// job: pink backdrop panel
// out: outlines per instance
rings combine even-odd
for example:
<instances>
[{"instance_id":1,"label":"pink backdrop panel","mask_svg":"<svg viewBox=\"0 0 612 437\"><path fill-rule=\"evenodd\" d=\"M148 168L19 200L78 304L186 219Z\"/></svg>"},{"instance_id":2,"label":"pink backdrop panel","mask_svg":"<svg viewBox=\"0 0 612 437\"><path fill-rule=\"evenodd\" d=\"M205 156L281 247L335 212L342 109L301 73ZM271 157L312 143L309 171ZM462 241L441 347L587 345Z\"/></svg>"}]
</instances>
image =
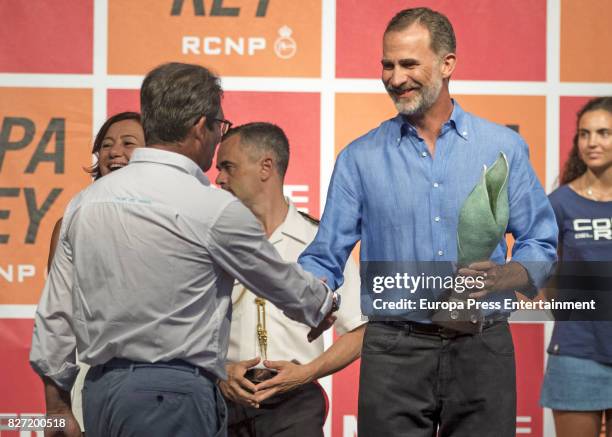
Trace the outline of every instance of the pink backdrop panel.
<instances>
[{"instance_id":1,"label":"pink backdrop panel","mask_svg":"<svg viewBox=\"0 0 612 437\"><path fill-rule=\"evenodd\" d=\"M0 72L21 73L67 73L84 74L92 72L93 54L93 0L87 0L28 0L1 0L0 5L0 15L2 22L0 29Z\"/></svg>"},{"instance_id":2,"label":"pink backdrop panel","mask_svg":"<svg viewBox=\"0 0 612 437\"><path fill-rule=\"evenodd\" d=\"M515 0L510 2L503 0L425 0L421 1L387 0L383 2L374 0L337 0L336 31L336 73L338 78L378 78L380 74L380 60L382 52L382 35L388 21L399 11L406 8L425 6L444 13L452 23L456 34L458 63L453 79L468 80L546 81L546 0Z\"/></svg>"},{"instance_id":3,"label":"pink backdrop panel","mask_svg":"<svg viewBox=\"0 0 612 437\"><path fill-rule=\"evenodd\" d=\"M223 106L225 117L237 125L255 121L263 121L275 123L285 131L290 143L290 162L285 181L285 193L292 198L297 207L305 210L315 217L319 217L320 155L320 95L316 93L256 92L245 92L229 91L224 94ZM108 90L108 115L127 110L139 110L139 96L137 90ZM217 174L213 161L213 167L207 174L213 183Z\"/></svg>"}]
</instances>

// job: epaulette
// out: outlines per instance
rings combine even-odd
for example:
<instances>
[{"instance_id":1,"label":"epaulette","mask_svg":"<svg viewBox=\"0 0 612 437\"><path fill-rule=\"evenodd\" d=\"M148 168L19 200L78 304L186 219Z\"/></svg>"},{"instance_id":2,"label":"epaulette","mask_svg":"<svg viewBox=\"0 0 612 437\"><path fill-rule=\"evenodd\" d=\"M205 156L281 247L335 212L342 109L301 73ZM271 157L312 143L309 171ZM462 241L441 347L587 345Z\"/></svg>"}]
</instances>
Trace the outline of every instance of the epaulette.
<instances>
[{"instance_id":1,"label":"epaulette","mask_svg":"<svg viewBox=\"0 0 612 437\"><path fill-rule=\"evenodd\" d=\"M300 211L298 211L306 220L317 226L319 225L320 221L314 217L304 212Z\"/></svg>"}]
</instances>

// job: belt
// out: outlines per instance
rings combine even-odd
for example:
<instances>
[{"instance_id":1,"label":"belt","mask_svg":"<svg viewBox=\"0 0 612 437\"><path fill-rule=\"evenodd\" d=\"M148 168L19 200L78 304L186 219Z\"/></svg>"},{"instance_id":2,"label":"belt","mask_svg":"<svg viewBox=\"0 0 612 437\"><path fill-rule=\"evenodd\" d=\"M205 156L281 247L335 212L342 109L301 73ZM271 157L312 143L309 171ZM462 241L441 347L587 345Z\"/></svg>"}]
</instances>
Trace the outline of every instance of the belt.
<instances>
[{"instance_id":1,"label":"belt","mask_svg":"<svg viewBox=\"0 0 612 437\"><path fill-rule=\"evenodd\" d=\"M422 323L410 321L373 321L372 323L380 323L410 332L423 335L436 336L446 338L453 338L468 335L474 335L470 333L463 332L431 323ZM486 319L482 324L482 329L485 330L508 320L504 317Z\"/></svg>"},{"instance_id":2,"label":"belt","mask_svg":"<svg viewBox=\"0 0 612 437\"><path fill-rule=\"evenodd\" d=\"M169 361L152 363L141 362L120 358L113 358L105 363L95 367L101 367L103 372L108 370L117 369L128 369L132 371L141 368L166 368L193 373L196 375L201 375L216 383L218 379L213 373L201 367L192 364L186 361L178 359L174 359Z\"/></svg>"}]
</instances>

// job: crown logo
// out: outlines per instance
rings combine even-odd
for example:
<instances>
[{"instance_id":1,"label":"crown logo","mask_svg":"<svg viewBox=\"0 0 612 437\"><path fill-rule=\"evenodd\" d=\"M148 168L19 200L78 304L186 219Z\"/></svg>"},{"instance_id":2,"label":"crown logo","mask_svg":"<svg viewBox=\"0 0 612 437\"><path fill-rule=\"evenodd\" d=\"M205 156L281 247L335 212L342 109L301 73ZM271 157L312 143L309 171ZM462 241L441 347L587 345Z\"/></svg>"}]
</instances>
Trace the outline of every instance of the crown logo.
<instances>
[{"instance_id":1,"label":"crown logo","mask_svg":"<svg viewBox=\"0 0 612 437\"><path fill-rule=\"evenodd\" d=\"M292 29L286 25L283 25L278 31L279 35L283 38L288 38L290 37L292 33Z\"/></svg>"},{"instance_id":2,"label":"crown logo","mask_svg":"<svg viewBox=\"0 0 612 437\"><path fill-rule=\"evenodd\" d=\"M281 59L288 59L292 58L295 54L297 50L297 43L291 36L293 32L291 28L287 25L283 25L278 31L279 36L275 42L274 46L274 50L277 56Z\"/></svg>"}]
</instances>

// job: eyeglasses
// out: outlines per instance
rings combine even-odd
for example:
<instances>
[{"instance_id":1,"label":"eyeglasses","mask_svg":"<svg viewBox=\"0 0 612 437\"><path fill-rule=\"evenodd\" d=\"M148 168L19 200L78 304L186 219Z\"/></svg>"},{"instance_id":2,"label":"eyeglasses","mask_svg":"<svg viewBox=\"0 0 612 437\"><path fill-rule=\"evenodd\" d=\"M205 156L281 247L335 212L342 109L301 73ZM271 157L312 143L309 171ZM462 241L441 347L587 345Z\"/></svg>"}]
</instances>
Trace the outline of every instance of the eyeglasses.
<instances>
[{"instance_id":1,"label":"eyeglasses","mask_svg":"<svg viewBox=\"0 0 612 437\"><path fill-rule=\"evenodd\" d=\"M212 120L219 122L222 134L223 135L225 135L229 130L232 126L234 124L230 121L225 119L219 119L215 118Z\"/></svg>"}]
</instances>

